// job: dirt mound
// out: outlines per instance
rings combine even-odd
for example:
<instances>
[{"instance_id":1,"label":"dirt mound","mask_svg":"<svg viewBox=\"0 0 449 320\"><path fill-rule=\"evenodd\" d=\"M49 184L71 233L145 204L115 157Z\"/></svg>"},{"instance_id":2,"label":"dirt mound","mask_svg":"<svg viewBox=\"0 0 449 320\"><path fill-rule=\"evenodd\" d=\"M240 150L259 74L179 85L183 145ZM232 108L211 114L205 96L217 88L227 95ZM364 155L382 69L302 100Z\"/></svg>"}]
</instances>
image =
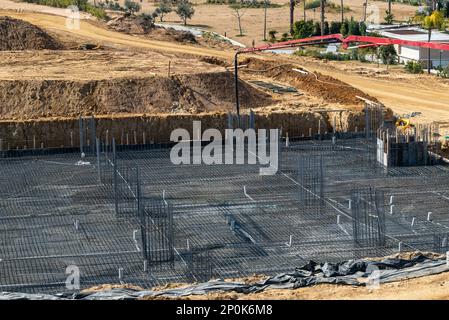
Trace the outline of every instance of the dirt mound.
<instances>
[{"instance_id":1,"label":"dirt mound","mask_svg":"<svg viewBox=\"0 0 449 320\"><path fill-rule=\"evenodd\" d=\"M128 34L143 35L154 40L182 42L189 43L197 43L195 36L191 32L185 31L180 31L170 28L155 27L153 21L141 15L137 16L135 15L125 14L125 15L114 18L107 23L107 25L110 29Z\"/></svg>"},{"instance_id":2,"label":"dirt mound","mask_svg":"<svg viewBox=\"0 0 449 320\"><path fill-rule=\"evenodd\" d=\"M131 34L147 34L154 26L152 20L148 19L143 16L138 16L126 14L126 15L121 16L114 18L108 22L107 21L107 26L111 29L120 32Z\"/></svg>"},{"instance_id":3,"label":"dirt mound","mask_svg":"<svg viewBox=\"0 0 449 320\"><path fill-rule=\"evenodd\" d=\"M64 48L61 44L41 29L38 27L22 20L11 18L3 15L0 19L0 51L13 50L39 50L46 49L55 50Z\"/></svg>"},{"instance_id":4,"label":"dirt mound","mask_svg":"<svg viewBox=\"0 0 449 320\"><path fill-rule=\"evenodd\" d=\"M154 40L167 41L174 41L178 42L196 44L197 42L195 36L191 32L185 31L176 30L172 28L167 28L157 27L150 30L145 36Z\"/></svg>"},{"instance_id":5,"label":"dirt mound","mask_svg":"<svg viewBox=\"0 0 449 320\"><path fill-rule=\"evenodd\" d=\"M287 83L313 96L322 98L325 102L338 103L346 105L363 105L363 101L356 97L359 96L378 103L376 98L372 97L357 89L343 82L328 76L313 72L303 73L292 69L302 69L291 64L282 64L270 61L265 61L253 58L249 58L240 64L248 64L248 69L242 69L243 73L254 74L260 74L266 77L269 77L275 80Z\"/></svg>"},{"instance_id":6,"label":"dirt mound","mask_svg":"<svg viewBox=\"0 0 449 320\"><path fill-rule=\"evenodd\" d=\"M91 80L85 81L63 80L32 80L0 81L0 119L33 119L43 117L64 117L93 114L174 113L198 113L208 111L228 111L234 109L234 84L232 74L224 72L189 75L178 75L169 77L129 78L122 78L107 80ZM269 105L272 101L270 96L241 81L240 96L242 108L251 108Z\"/></svg>"}]
</instances>

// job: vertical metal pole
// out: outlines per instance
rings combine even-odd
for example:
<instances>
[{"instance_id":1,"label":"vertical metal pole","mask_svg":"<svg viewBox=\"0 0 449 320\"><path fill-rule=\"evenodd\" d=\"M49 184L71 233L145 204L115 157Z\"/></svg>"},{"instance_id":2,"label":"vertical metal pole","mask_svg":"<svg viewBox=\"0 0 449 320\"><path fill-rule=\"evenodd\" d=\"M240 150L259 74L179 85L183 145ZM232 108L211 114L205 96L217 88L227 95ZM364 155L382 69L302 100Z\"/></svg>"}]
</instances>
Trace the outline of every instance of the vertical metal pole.
<instances>
[{"instance_id":1,"label":"vertical metal pole","mask_svg":"<svg viewBox=\"0 0 449 320\"><path fill-rule=\"evenodd\" d=\"M112 138L113 158L113 175L114 191L115 211L117 215L118 213L118 197L117 174L117 166L116 149L116 145L115 138Z\"/></svg>"},{"instance_id":2,"label":"vertical metal pole","mask_svg":"<svg viewBox=\"0 0 449 320\"><path fill-rule=\"evenodd\" d=\"M98 176L98 181L101 182L101 175L100 158L100 141L97 137L96 139L96 154L97 158Z\"/></svg>"},{"instance_id":3,"label":"vertical metal pole","mask_svg":"<svg viewBox=\"0 0 449 320\"><path fill-rule=\"evenodd\" d=\"M238 79L238 56L239 52L238 51L235 53L234 62L234 69L235 75L234 73L235 79L235 96L236 110L237 114L238 128L240 128L240 109L239 98Z\"/></svg>"},{"instance_id":4,"label":"vertical metal pole","mask_svg":"<svg viewBox=\"0 0 449 320\"><path fill-rule=\"evenodd\" d=\"M94 115L93 117L92 115L90 120L91 126L91 138L92 144L91 148L93 155L95 152L95 146L94 142L96 139L96 128Z\"/></svg>"},{"instance_id":5,"label":"vertical metal pole","mask_svg":"<svg viewBox=\"0 0 449 320\"><path fill-rule=\"evenodd\" d=\"M366 139L369 139L370 124L370 120L368 104L365 104L365 133Z\"/></svg>"},{"instance_id":6,"label":"vertical metal pole","mask_svg":"<svg viewBox=\"0 0 449 320\"><path fill-rule=\"evenodd\" d=\"M250 128L254 130L255 128L255 114L253 110L250 110Z\"/></svg>"},{"instance_id":7,"label":"vertical metal pole","mask_svg":"<svg viewBox=\"0 0 449 320\"><path fill-rule=\"evenodd\" d=\"M83 154L83 150L84 136L83 119L81 115L80 114L79 121L79 133L80 137L79 142L80 150L80 154Z\"/></svg>"},{"instance_id":8,"label":"vertical metal pole","mask_svg":"<svg viewBox=\"0 0 449 320\"><path fill-rule=\"evenodd\" d=\"M139 174L139 167L136 167L136 179L137 191L136 189L137 195L137 218L139 218L141 213L141 188Z\"/></svg>"}]
</instances>

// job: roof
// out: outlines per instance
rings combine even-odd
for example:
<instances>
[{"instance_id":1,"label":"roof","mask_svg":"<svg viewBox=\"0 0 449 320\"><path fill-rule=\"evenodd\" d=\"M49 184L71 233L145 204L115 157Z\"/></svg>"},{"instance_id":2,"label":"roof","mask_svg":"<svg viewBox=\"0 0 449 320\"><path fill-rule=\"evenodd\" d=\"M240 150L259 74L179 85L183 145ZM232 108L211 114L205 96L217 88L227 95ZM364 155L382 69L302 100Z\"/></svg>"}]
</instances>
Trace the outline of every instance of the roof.
<instances>
[{"instance_id":1,"label":"roof","mask_svg":"<svg viewBox=\"0 0 449 320\"><path fill-rule=\"evenodd\" d=\"M405 26L395 25L387 25L389 26L381 25L370 25L367 29L371 32L376 32L381 35L385 37L404 40L417 41L428 41L428 30L415 26L403 25ZM449 33L433 30L432 33L431 42L440 42L449 43Z\"/></svg>"}]
</instances>

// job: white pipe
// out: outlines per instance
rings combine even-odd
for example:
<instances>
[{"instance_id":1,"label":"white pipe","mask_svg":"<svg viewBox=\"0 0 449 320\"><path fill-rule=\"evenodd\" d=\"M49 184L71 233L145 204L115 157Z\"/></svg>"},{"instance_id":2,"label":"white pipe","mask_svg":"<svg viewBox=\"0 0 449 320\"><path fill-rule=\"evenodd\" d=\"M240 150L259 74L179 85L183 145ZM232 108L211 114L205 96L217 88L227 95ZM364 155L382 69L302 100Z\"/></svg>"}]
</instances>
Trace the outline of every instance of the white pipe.
<instances>
[{"instance_id":1,"label":"white pipe","mask_svg":"<svg viewBox=\"0 0 449 320\"><path fill-rule=\"evenodd\" d=\"M394 195L392 195L390 196L390 200L389 204L392 205L394 202Z\"/></svg>"}]
</instances>

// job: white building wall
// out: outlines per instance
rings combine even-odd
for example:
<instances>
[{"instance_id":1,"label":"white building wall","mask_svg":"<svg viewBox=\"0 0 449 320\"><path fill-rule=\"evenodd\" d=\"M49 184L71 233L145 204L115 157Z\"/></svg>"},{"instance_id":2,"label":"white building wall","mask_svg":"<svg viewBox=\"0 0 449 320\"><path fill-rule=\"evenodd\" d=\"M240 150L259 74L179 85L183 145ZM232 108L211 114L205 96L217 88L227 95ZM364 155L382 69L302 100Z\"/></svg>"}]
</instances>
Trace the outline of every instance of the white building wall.
<instances>
[{"instance_id":1,"label":"white building wall","mask_svg":"<svg viewBox=\"0 0 449 320\"><path fill-rule=\"evenodd\" d=\"M428 48L422 48L406 46L400 46L397 50L399 57L401 63L406 63L411 60L418 61L422 61L426 65L428 57ZM440 50L431 49L431 54L432 66L435 68L440 65ZM449 51L441 51L441 65L444 67L449 65Z\"/></svg>"}]
</instances>

